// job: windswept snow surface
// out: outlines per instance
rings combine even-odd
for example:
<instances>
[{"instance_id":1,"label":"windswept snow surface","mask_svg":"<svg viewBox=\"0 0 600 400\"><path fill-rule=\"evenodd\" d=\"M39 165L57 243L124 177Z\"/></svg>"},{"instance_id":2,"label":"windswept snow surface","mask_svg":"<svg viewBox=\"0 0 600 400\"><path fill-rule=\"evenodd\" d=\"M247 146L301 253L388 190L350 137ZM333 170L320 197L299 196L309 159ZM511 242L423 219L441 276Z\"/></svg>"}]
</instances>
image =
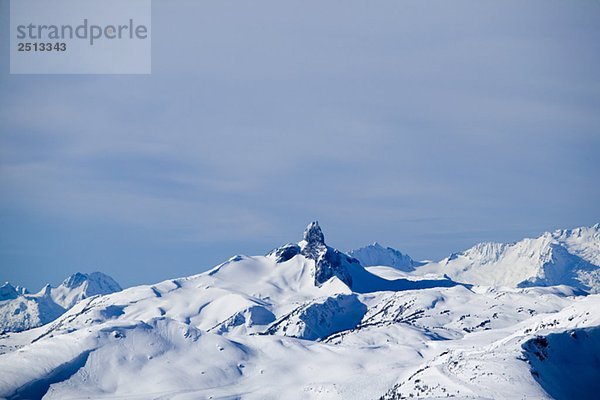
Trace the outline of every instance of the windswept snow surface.
<instances>
[{"instance_id":1,"label":"windswept snow surface","mask_svg":"<svg viewBox=\"0 0 600 400\"><path fill-rule=\"evenodd\" d=\"M320 227L315 222L308 227L301 242L284 245L265 256L237 256L205 273L81 300L54 322L24 332L4 334L0 343L0 397L15 399L38 398L51 399L112 398L129 399L390 399L411 398L542 399L593 398L598 392L600 334L600 295L590 295L569 285L506 287L460 284L442 276L420 276L384 266L364 268L357 260L326 245ZM578 243L567 249L589 258L590 247Z\"/></svg>"}]
</instances>

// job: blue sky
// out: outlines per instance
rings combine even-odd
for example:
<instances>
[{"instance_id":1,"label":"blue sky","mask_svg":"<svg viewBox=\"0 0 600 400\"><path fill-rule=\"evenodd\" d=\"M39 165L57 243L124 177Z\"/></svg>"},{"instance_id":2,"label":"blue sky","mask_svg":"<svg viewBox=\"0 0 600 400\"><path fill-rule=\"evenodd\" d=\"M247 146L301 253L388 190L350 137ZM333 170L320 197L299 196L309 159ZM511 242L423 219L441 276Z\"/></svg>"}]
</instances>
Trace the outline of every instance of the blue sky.
<instances>
[{"instance_id":1,"label":"blue sky","mask_svg":"<svg viewBox=\"0 0 600 400\"><path fill-rule=\"evenodd\" d=\"M481 241L511 241L557 228L599 223L600 75L600 2L512 1L495 2L339 1L153 1L151 76L9 76L6 57L0 63L0 278L37 290L45 282L56 284L73 271L105 271L127 286L201 272L235 254L261 254L285 242L299 240L306 223L318 218L330 244L345 250L378 240L418 258L438 259ZM8 1L0 0L0 47L8 55Z\"/></svg>"}]
</instances>

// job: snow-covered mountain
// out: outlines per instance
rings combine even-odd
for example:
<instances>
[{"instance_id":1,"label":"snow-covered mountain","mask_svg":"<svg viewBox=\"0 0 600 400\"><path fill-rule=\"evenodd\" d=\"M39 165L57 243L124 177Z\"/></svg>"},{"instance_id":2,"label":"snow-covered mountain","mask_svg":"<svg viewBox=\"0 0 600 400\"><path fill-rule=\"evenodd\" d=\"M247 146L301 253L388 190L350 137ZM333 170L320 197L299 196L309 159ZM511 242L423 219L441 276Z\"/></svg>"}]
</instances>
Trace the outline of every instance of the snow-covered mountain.
<instances>
[{"instance_id":1,"label":"snow-covered mountain","mask_svg":"<svg viewBox=\"0 0 600 400\"><path fill-rule=\"evenodd\" d=\"M424 262L415 261L409 256L391 247L384 247L376 242L367 246L352 250L347 254L356 259L365 267L374 266L389 266L397 269L401 271L410 272L415 270L415 268L425 264Z\"/></svg>"},{"instance_id":2,"label":"snow-covered mountain","mask_svg":"<svg viewBox=\"0 0 600 400\"><path fill-rule=\"evenodd\" d=\"M417 274L430 273L444 274L457 281L480 285L517 287L538 286L567 285L593 293L600 293L600 224L589 227L583 227L544 233L540 237L507 244L497 243L481 243L465 251L453 254L449 257L437 263L431 263L418 269Z\"/></svg>"},{"instance_id":3,"label":"snow-covered mountain","mask_svg":"<svg viewBox=\"0 0 600 400\"><path fill-rule=\"evenodd\" d=\"M8 282L0 286L0 301L9 300L14 299L21 295L28 294L27 289L19 286L15 287Z\"/></svg>"},{"instance_id":4,"label":"snow-covered mountain","mask_svg":"<svg viewBox=\"0 0 600 400\"><path fill-rule=\"evenodd\" d=\"M236 256L204 273L81 300L55 321L31 330L0 335L0 398L22 399L31 398L58 399L92 398L269 399L395 399L406 398L543 399L592 398L599 392L600 294L584 295L581 290L566 285L510 288L459 284L450 279L417 274L425 265L408 274L391 267L366 268L358 260L327 245L318 223L309 224L300 242L284 245L263 256ZM593 247L576 240L578 254L589 254Z\"/></svg>"},{"instance_id":5,"label":"snow-covered mountain","mask_svg":"<svg viewBox=\"0 0 600 400\"><path fill-rule=\"evenodd\" d=\"M92 296L113 293L121 290L120 286L110 277L100 272L95 272L88 274L78 272L68 277L57 287L46 285L37 293L31 294L24 288L18 286L14 287L7 281L0 289L0 332L16 332L37 327L53 321L81 300Z\"/></svg>"},{"instance_id":6,"label":"snow-covered mountain","mask_svg":"<svg viewBox=\"0 0 600 400\"><path fill-rule=\"evenodd\" d=\"M70 308L81 300L91 296L107 294L117 292L122 290L119 284L111 277L100 272L84 273L77 272L66 279L56 288L49 287L50 296L55 303L66 309Z\"/></svg>"}]
</instances>

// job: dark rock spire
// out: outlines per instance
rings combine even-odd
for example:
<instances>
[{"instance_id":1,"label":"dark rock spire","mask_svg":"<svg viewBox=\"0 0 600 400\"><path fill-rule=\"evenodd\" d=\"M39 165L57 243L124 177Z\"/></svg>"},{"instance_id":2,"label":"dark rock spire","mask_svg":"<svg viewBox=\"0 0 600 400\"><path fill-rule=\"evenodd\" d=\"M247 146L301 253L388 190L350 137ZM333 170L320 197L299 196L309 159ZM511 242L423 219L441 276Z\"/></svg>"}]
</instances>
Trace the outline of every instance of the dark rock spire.
<instances>
[{"instance_id":1,"label":"dark rock spire","mask_svg":"<svg viewBox=\"0 0 600 400\"><path fill-rule=\"evenodd\" d=\"M297 244L290 243L283 246L270 252L269 255L274 256L277 263L282 263L287 261L299 254L315 262L314 277L314 282L316 286L320 286L333 277L336 276L349 287L352 287L352 278L347 268L351 264L355 264L360 265L358 261L351 257L342 253L335 249L330 247L325 244L324 235L317 221L313 221L306 227L303 237L303 241Z\"/></svg>"},{"instance_id":2,"label":"dark rock spire","mask_svg":"<svg viewBox=\"0 0 600 400\"><path fill-rule=\"evenodd\" d=\"M317 221L314 221L309 224L304 232L304 243L301 249L301 254L310 259L315 260L315 285L319 286L335 275L350 287L352 284L352 279L348 271L344 268L342 260L347 258L337 250L330 247L325 244L324 235Z\"/></svg>"},{"instance_id":3,"label":"dark rock spire","mask_svg":"<svg viewBox=\"0 0 600 400\"><path fill-rule=\"evenodd\" d=\"M307 227L304 232L304 239L308 244L312 246L317 245L325 245L324 236L320 227L317 221L312 221Z\"/></svg>"}]
</instances>

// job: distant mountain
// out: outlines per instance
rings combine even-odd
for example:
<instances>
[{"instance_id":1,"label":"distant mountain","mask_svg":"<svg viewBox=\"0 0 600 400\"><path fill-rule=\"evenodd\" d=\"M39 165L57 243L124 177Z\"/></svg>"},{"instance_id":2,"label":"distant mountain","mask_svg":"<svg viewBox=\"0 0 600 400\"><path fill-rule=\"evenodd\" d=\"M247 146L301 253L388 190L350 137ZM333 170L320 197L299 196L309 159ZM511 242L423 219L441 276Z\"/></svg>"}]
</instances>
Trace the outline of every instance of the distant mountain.
<instances>
[{"instance_id":1,"label":"distant mountain","mask_svg":"<svg viewBox=\"0 0 600 400\"><path fill-rule=\"evenodd\" d=\"M108 294L122 290L118 283L109 276L99 272L95 272L88 274L78 272L68 277L57 288L47 285L35 294L29 294L26 289L18 286L14 287L8 282L0 287L0 332L16 332L38 327L54 320L81 300L92 296Z\"/></svg>"},{"instance_id":2,"label":"distant mountain","mask_svg":"<svg viewBox=\"0 0 600 400\"><path fill-rule=\"evenodd\" d=\"M432 263L419 268L416 273L433 273L444 274L456 281L479 285L486 285L516 287L566 285L592 293L600 293L600 224L589 227L584 227L547 232L536 238L505 244L501 243L481 243L463 252L455 253L438 263Z\"/></svg>"},{"instance_id":3,"label":"distant mountain","mask_svg":"<svg viewBox=\"0 0 600 400\"><path fill-rule=\"evenodd\" d=\"M16 299L19 296L27 293L26 289L19 286L14 287L9 283L7 282L0 287L0 301Z\"/></svg>"},{"instance_id":4,"label":"distant mountain","mask_svg":"<svg viewBox=\"0 0 600 400\"><path fill-rule=\"evenodd\" d=\"M376 242L367 246L352 250L347 254L356 259L365 267L376 266L389 266L404 272L410 272L415 270L415 268L425 264L424 262L415 261L409 256L391 247L384 247Z\"/></svg>"},{"instance_id":5,"label":"distant mountain","mask_svg":"<svg viewBox=\"0 0 600 400\"><path fill-rule=\"evenodd\" d=\"M66 309L70 308L81 300L96 295L102 295L120 291L122 290L118 283L111 277L100 272L93 272L88 274L77 272L66 279L58 287L50 289L50 295L55 303Z\"/></svg>"}]
</instances>

